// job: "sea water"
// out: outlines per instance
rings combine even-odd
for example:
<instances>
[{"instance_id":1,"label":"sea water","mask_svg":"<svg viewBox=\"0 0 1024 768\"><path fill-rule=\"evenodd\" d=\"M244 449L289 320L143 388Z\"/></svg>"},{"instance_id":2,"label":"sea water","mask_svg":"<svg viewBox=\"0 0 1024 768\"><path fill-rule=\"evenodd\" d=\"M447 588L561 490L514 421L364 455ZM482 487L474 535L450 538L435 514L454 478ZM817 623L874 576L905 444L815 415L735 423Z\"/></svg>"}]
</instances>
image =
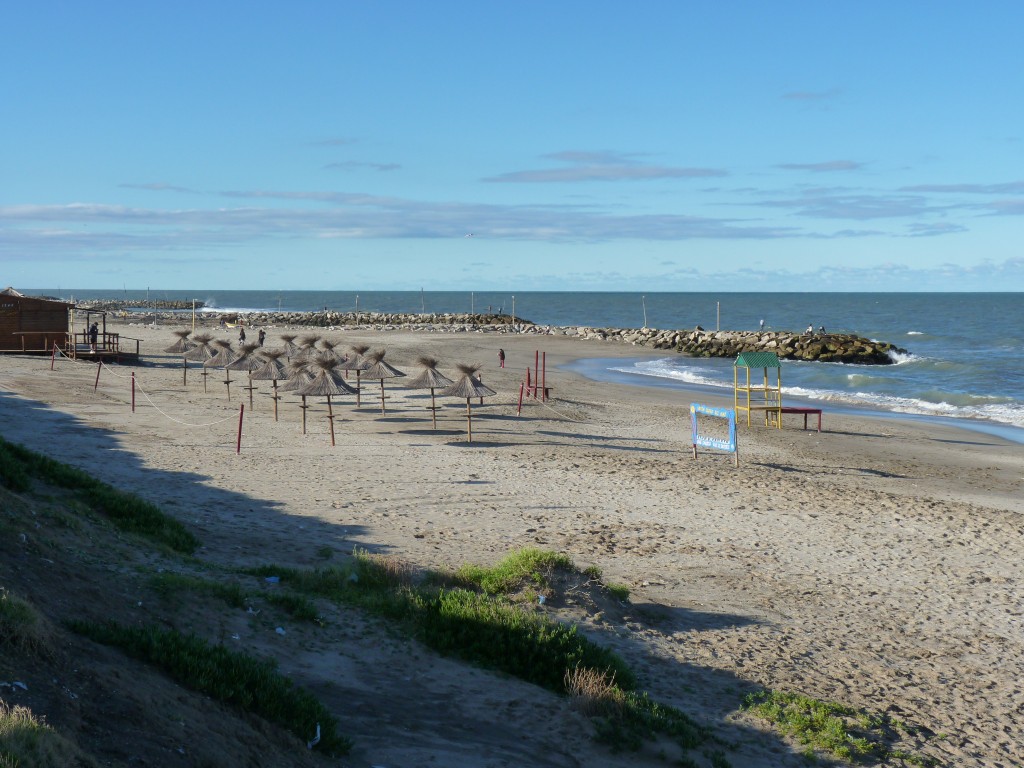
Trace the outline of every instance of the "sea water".
<instances>
[{"instance_id":1,"label":"sea water","mask_svg":"<svg viewBox=\"0 0 1024 768\"><path fill-rule=\"evenodd\" d=\"M187 291L39 290L25 292L78 300L107 299L199 300L207 312L351 310L389 312L501 312L544 325L625 328L754 330L764 321L764 329L801 332L809 326L890 342L907 351L893 355L895 365L873 366L785 361L782 370L783 389L789 401L935 418L950 418L1021 441L1024 418L1024 293L672 293L359 291L228 291L201 289ZM573 368L593 378L690 389L703 388L722 393L732 390L732 360L691 358L674 354L661 354L639 347L636 359L583 360Z\"/></svg>"}]
</instances>

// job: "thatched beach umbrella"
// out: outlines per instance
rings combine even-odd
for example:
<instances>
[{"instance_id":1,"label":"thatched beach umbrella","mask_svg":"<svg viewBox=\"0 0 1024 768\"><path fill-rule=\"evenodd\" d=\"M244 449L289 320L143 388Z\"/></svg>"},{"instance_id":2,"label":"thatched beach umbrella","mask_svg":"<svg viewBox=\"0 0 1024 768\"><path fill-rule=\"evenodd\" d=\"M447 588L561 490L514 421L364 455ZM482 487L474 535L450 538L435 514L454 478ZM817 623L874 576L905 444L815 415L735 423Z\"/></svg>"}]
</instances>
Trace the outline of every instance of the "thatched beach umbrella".
<instances>
[{"instance_id":1,"label":"thatched beach umbrella","mask_svg":"<svg viewBox=\"0 0 1024 768\"><path fill-rule=\"evenodd\" d=\"M299 351L298 347L294 342L296 334L289 333L285 334L281 334L280 337L283 345L284 355L289 359Z\"/></svg>"},{"instance_id":2,"label":"thatched beach umbrella","mask_svg":"<svg viewBox=\"0 0 1024 768\"><path fill-rule=\"evenodd\" d=\"M384 382L385 378L404 377L406 374L391 365L383 359L387 351L382 349L369 354L366 359L371 363L362 373L363 378L372 379L379 379L381 390L381 398L382 414L386 413L385 401Z\"/></svg>"},{"instance_id":3,"label":"thatched beach umbrella","mask_svg":"<svg viewBox=\"0 0 1024 768\"><path fill-rule=\"evenodd\" d=\"M227 367L237 356L232 348L230 341L218 339L213 341L213 345L217 347L217 351L213 358L211 358L203 363L204 369L225 368L225 382L227 389L227 399L230 400L230 373Z\"/></svg>"},{"instance_id":4,"label":"thatched beach umbrella","mask_svg":"<svg viewBox=\"0 0 1024 768\"><path fill-rule=\"evenodd\" d=\"M338 353L336 349L337 343L325 338L320 340L320 350L317 354L318 357L335 360L340 364L344 359L343 355Z\"/></svg>"},{"instance_id":5,"label":"thatched beach umbrella","mask_svg":"<svg viewBox=\"0 0 1024 768\"><path fill-rule=\"evenodd\" d=\"M320 340L321 336L317 334L307 334L298 339L299 349L291 358L307 361L313 358L317 352L316 344Z\"/></svg>"},{"instance_id":6,"label":"thatched beach umbrella","mask_svg":"<svg viewBox=\"0 0 1024 768\"><path fill-rule=\"evenodd\" d=\"M448 387L441 392L442 396L462 397L466 398L467 433L469 442L472 442L471 415L471 398L476 397L494 396L496 392L483 384L474 375L482 366L478 364L457 364L457 368L463 375L456 383Z\"/></svg>"},{"instance_id":7,"label":"thatched beach umbrella","mask_svg":"<svg viewBox=\"0 0 1024 768\"><path fill-rule=\"evenodd\" d=\"M335 437L333 420L334 416L330 397L345 394L355 394L355 390L346 383L336 372L338 361L324 357L318 357L309 363L309 369L315 372L311 382L297 391L302 396L325 396L327 400L332 447L335 445Z\"/></svg>"},{"instance_id":8,"label":"thatched beach umbrella","mask_svg":"<svg viewBox=\"0 0 1024 768\"><path fill-rule=\"evenodd\" d=\"M192 331L188 329L172 331L178 339L176 342L164 350L165 353L174 354L181 354L183 357L183 385L187 384L187 360L184 355L197 345L188 339Z\"/></svg>"},{"instance_id":9,"label":"thatched beach umbrella","mask_svg":"<svg viewBox=\"0 0 1024 768\"><path fill-rule=\"evenodd\" d=\"M288 376L285 366L280 360L286 353L284 349L263 349L260 354L266 360L261 367L250 373L250 380L271 380L273 385L273 392L272 397L274 404L274 413L275 421L278 421L278 402L279 398L277 381L282 380L287 380Z\"/></svg>"},{"instance_id":10,"label":"thatched beach umbrella","mask_svg":"<svg viewBox=\"0 0 1024 768\"><path fill-rule=\"evenodd\" d=\"M339 364L338 369L345 371L356 371L356 402L357 408L361 403L360 399L361 387L360 376L362 371L366 370L370 366L370 362L363 357L369 348L367 345L353 345L349 349L346 359Z\"/></svg>"},{"instance_id":11,"label":"thatched beach umbrella","mask_svg":"<svg viewBox=\"0 0 1024 768\"><path fill-rule=\"evenodd\" d=\"M305 362L292 359L286 364L285 369L288 376L287 382L278 389L282 392L298 392L313 380L313 374L309 370ZM301 395L302 399L302 403L300 407L302 411L302 426L303 434L306 434L306 413L307 407L305 395Z\"/></svg>"},{"instance_id":12,"label":"thatched beach umbrella","mask_svg":"<svg viewBox=\"0 0 1024 768\"><path fill-rule=\"evenodd\" d=\"M200 361L204 362L214 357L217 354L210 344L213 337L210 334L202 333L194 336L190 343L195 344L193 348L183 354L184 361ZM205 393L207 391L206 380L208 373L204 368L202 372Z\"/></svg>"},{"instance_id":13,"label":"thatched beach umbrella","mask_svg":"<svg viewBox=\"0 0 1024 768\"><path fill-rule=\"evenodd\" d=\"M443 374L436 370L437 360L428 356L422 356L417 359L417 363L423 367L423 371L417 376L405 384L406 387L414 389L429 389L431 397L432 426L436 430L436 416L435 389L450 387L454 382Z\"/></svg>"},{"instance_id":14,"label":"thatched beach umbrella","mask_svg":"<svg viewBox=\"0 0 1024 768\"><path fill-rule=\"evenodd\" d=\"M241 345L239 355L231 362L224 367L228 370L235 370L244 371L249 374L249 385L244 388L248 390L250 399L250 407L253 407L253 394L252 373L262 367L264 361L256 352L260 344L251 342Z\"/></svg>"}]
</instances>

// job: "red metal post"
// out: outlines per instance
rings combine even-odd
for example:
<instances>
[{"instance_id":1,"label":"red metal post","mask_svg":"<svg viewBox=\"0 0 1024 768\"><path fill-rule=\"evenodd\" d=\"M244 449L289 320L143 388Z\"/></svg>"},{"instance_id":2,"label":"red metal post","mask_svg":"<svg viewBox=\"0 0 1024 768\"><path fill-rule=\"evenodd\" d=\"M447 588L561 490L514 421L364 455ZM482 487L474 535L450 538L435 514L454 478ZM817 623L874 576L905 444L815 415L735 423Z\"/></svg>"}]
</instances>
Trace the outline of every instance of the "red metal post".
<instances>
[{"instance_id":1,"label":"red metal post","mask_svg":"<svg viewBox=\"0 0 1024 768\"><path fill-rule=\"evenodd\" d=\"M54 370L54 363L57 350L57 343L54 341L51 354L51 371ZM23 343L24 345L24 338Z\"/></svg>"},{"instance_id":2,"label":"red metal post","mask_svg":"<svg viewBox=\"0 0 1024 768\"><path fill-rule=\"evenodd\" d=\"M541 357L542 363L541 389L542 393L542 400L546 401L547 397L546 376L546 352L547 351L543 352Z\"/></svg>"},{"instance_id":3,"label":"red metal post","mask_svg":"<svg viewBox=\"0 0 1024 768\"><path fill-rule=\"evenodd\" d=\"M523 398L524 384L525 383L521 382L520 387L518 407L517 415L521 415L521 410Z\"/></svg>"},{"instance_id":4,"label":"red metal post","mask_svg":"<svg viewBox=\"0 0 1024 768\"><path fill-rule=\"evenodd\" d=\"M242 434L242 430L244 410L244 402L240 404L240 410L239 417L237 438L236 449L236 454L240 454L240 449Z\"/></svg>"},{"instance_id":5,"label":"red metal post","mask_svg":"<svg viewBox=\"0 0 1024 768\"><path fill-rule=\"evenodd\" d=\"M533 396L535 400L537 396L537 388L539 384L539 351L535 350L534 383Z\"/></svg>"}]
</instances>

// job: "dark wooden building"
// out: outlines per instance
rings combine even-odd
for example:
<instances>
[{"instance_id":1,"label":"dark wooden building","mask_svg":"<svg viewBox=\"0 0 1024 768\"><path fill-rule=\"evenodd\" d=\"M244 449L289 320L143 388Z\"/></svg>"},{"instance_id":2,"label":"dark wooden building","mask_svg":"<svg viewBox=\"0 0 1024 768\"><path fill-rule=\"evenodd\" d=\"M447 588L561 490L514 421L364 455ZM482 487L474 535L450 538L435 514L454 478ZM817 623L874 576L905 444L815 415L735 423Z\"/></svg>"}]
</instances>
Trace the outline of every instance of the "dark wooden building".
<instances>
[{"instance_id":1,"label":"dark wooden building","mask_svg":"<svg viewBox=\"0 0 1024 768\"><path fill-rule=\"evenodd\" d=\"M9 286L0 292L0 352L50 352L55 342L63 349L67 341L69 329L69 315L73 304L46 298L25 296Z\"/></svg>"}]
</instances>

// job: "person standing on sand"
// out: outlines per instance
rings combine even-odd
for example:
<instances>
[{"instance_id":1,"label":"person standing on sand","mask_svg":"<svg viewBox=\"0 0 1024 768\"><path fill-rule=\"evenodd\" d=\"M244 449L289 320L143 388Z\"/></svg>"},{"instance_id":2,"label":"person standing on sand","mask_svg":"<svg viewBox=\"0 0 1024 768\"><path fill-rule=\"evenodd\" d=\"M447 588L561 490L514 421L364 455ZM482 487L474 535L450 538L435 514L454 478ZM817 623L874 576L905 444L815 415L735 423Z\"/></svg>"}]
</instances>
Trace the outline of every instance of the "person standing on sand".
<instances>
[{"instance_id":1,"label":"person standing on sand","mask_svg":"<svg viewBox=\"0 0 1024 768\"><path fill-rule=\"evenodd\" d=\"M260 329L258 335L258 343L260 347L263 347L265 342L266 334L264 329Z\"/></svg>"},{"instance_id":2,"label":"person standing on sand","mask_svg":"<svg viewBox=\"0 0 1024 768\"><path fill-rule=\"evenodd\" d=\"M95 321L89 328L89 334L91 349L93 352L97 352L98 336L98 325Z\"/></svg>"},{"instance_id":3,"label":"person standing on sand","mask_svg":"<svg viewBox=\"0 0 1024 768\"><path fill-rule=\"evenodd\" d=\"M240 344L245 342L246 338L245 330L244 327L240 327L239 335L238 339Z\"/></svg>"},{"instance_id":4,"label":"person standing on sand","mask_svg":"<svg viewBox=\"0 0 1024 768\"><path fill-rule=\"evenodd\" d=\"M498 357L500 369L505 367L505 354L503 349L499 348L498 353Z\"/></svg>"},{"instance_id":5,"label":"person standing on sand","mask_svg":"<svg viewBox=\"0 0 1024 768\"><path fill-rule=\"evenodd\" d=\"M763 332L765 325L765 320L761 318L759 325L759 330Z\"/></svg>"}]
</instances>

